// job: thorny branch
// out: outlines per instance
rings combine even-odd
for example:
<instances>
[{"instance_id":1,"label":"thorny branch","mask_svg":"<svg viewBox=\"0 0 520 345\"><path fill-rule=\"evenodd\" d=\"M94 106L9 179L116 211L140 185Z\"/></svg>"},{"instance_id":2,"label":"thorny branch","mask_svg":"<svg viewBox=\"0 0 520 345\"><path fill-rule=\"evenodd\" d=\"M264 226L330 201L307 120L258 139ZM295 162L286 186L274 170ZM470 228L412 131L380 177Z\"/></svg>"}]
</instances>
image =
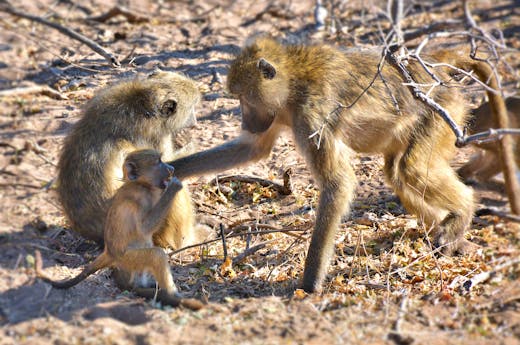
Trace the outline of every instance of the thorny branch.
<instances>
[{"instance_id":1,"label":"thorny branch","mask_svg":"<svg viewBox=\"0 0 520 345\"><path fill-rule=\"evenodd\" d=\"M402 61L398 60L394 53L398 48L398 46L394 45L387 50L385 57L391 64L397 68L406 81L406 85L410 88L414 96L422 101L432 108L436 110L437 112L450 127L453 131L456 137L456 146L461 147L467 144L465 135L454 120L451 117L448 111L422 91L419 88Z\"/></svg>"},{"instance_id":2,"label":"thorny branch","mask_svg":"<svg viewBox=\"0 0 520 345\"><path fill-rule=\"evenodd\" d=\"M404 46L398 39L403 35L399 32L400 28L393 20L393 36L398 38L397 43L386 48L385 57L400 73L406 81L405 85L409 87L415 97L419 99L437 112L450 127L456 136L455 146L462 147L474 141L484 140L500 139L498 146L501 165L505 180L506 189L509 200L511 211L516 214L520 214L520 188L515 176L514 159L511 137L502 137L503 134L519 134L520 132L508 129L509 123L507 112L502 102L498 102L497 108L493 113L495 124L502 129L497 130L493 129L470 136L466 135L452 118L448 111L422 91L412 77L403 61L408 58L416 58L425 70L436 81L431 88L441 84L440 80L427 67L434 67L433 63L428 66L419 56L419 53L425 45L429 38L420 44L415 55L403 54ZM471 58L487 63L489 59L484 60L476 58L476 39L487 41L495 57L499 57L495 47L504 46L476 25L469 8L468 0L463 0L464 10L467 25L470 29L467 35L471 37ZM492 68L493 77L497 82L492 85L498 89L493 92L499 95L490 95L490 97L500 97L500 88L499 79L496 70ZM471 35L471 31L476 31L479 35ZM394 11L393 15L398 16L398 12ZM395 53L400 50L399 58ZM464 73L476 80L471 74ZM395 0L401 3L403 0ZM442 66L449 66L447 63Z\"/></svg>"}]
</instances>

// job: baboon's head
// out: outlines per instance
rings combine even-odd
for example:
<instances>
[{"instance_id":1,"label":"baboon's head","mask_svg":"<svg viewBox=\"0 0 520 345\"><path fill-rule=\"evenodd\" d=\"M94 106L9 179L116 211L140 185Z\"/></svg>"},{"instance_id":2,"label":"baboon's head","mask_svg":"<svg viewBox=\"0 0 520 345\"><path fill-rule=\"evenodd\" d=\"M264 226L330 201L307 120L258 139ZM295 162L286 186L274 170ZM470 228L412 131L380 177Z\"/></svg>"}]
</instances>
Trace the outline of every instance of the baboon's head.
<instances>
[{"instance_id":1,"label":"baboon's head","mask_svg":"<svg viewBox=\"0 0 520 345\"><path fill-rule=\"evenodd\" d=\"M123 81L102 91L87 105L89 113L100 118L96 121L100 125L121 131L113 136L128 136L134 138L142 138L153 141L162 136L171 134L183 128L192 126L196 123L195 108L200 100L200 94L196 82L178 73L158 71L153 73L145 78Z\"/></svg>"},{"instance_id":2,"label":"baboon's head","mask_svg":"<svg viewBox=\"0 0 520 345\"><path fill-rule=\"evenodd\" d=\"M285 48L277 42L268 38L261 38L244 48L232 63L229 70L227 83L229 91L239 99L242 113L242 128L253 133L262 132L268 129L274 120L277 113L287 107L289 92L289 79L286 73L286 55Z\"/></svg>"},{"instance_id":3,"label":"baboon's head","mask_svg":"<svg viewBox=\"0 0 520 345\"><path fill-rule=\"evenodd\" d=\"M132 151L126 158L123 165L123 173L125 181L135 181L161 189L165 189L168 185L174 173L174 168L169 164L162 162L161 155L158 151L150 149Z\"/></svg>"}]
</instances>

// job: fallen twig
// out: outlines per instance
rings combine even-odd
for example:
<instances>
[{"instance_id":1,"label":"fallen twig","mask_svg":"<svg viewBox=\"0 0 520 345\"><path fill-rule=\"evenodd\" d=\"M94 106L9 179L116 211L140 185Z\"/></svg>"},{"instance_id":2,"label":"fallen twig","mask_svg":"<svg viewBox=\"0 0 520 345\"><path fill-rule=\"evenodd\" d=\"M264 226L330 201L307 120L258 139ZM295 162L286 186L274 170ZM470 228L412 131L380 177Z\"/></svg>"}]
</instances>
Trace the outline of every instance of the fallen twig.
<instances>
[{"instance_id":1,"label":"fallen twig","mask_svg":"<svg viewBox=\"0 0 520 345\"><path fill-rule=\"evenodd\" d=\"M226 238L230 238L244 236L260 234L280 233L297 232L301 232L305 233L309 230L311 226L306 227L301 229L293 229L295 228L287 229L272 230L260 231L253 231L245 233L237 233L226 236ZM188 249L194 248L217 242L221 240L221 237L215 239L209 240L195 244L180 248L171 252L171 256L177 254Z\"/></svg>"},{"instance_id":2,"label":"fallen twig","mask_svg":"<svg viewBox=\"0 0 520 345\"><path fill-rule=\"evenodd\" d=\"M0 91L0 97L15 97L23 95L34 94L42 94L49 97L60 100L66 100L69 98L58 91L53 89L46 85L31 85L33 86L19 87Z\"/></svg>"},{"instance_id":3,"label":"fallen twig","mask_svg":"<svg viewBox=\"0 0 520 345\"><path fill-rule=\"evenodd\" d=\"M279 230L283 230L282 228L275 226L272 225L259 223L254 223L254 227L258 229L260 228L264 229L268 229L276 231ZM241 224L236 226L232 228L230 226L229 231L230 232L239 232L244 229L249 231L251 227L246 225ZM289 231L283 233L285 234L294 237L298 237L301 235L294 234Z\"/></svg>"},{"instance_id":4,"label":"fallen twig","mask_svg":"<svg viewBox=\"0 0 520 345\"><path fill-rule=\"evenodd\" d=\"M101 15L88 17L87 20L95 21L100 22L105 22L114 17L121 15L125 17L129 23L138 23L149 22L151 18L136 13L123 6L116 5L107 12Z\"/></svg>"},{"instance_id":5,"label":"fallen twig","mask_svg":"<svg viewBox=\"0 0 520 345\"><path fill-rule=\"evenodd\" d=\"M235 181L238 182L249 183L253 184L256 183L264 187L271 187L279 193L283 195L287 195L292 194L290 176L291 172L290 168L284 172L283 180L284 178L284 185L281 185L269 180L264 179L257 177L242 175L238 175L220 176L211 181L210 184L214 185L218 183Z\"/></svg>"},{"instance_id":6,"label":"fallen twig","mask_svg":"<svg viewBox=\"0 0 520 345\"><path fill-rule=\"evenodd\" d=\"M9 243L4 243L0 244L0 247L4 246L17 247L29 247L51 252L67 256L76 257L82 257L78 254L74 253L68 253L58 250L53 249L40 245L33 243L13 243L7 242Z\"/></svg>"},{"instance_id":7,"label":"fallen twig","mask_svg":"<svg viewBox=\"0 0 520 345\"><path fill-rule=\"evenodd\" d=\"M493 215L499 217L503 219L512 221L520 223L520 216L517 216L503 212L489 208L484 208L480 209L475 212L475 216L480 217L480 216L489 215Z\"/></svg>"},{"instance_id":8,"label":"fallen twig","mask_svg":"<svg viewBox=\"0 0 520 345\"><path fill-rule=\"evenodd\" d=\"M463 294L469 293L473 287L490 279L493 277L500 271L520 263L520 258L516 258L511 260L510 260L496 266L493 270L485 272L480 273L476 275L472 278L465 281L460 287L460 293Z\"/></svg>"},{"instance_id":9,"label":"fallen twig","mask_svg":"<svg viewBox=\"0 0 520 345\"><path fill-rule=\"evenodd\" d=\"M58 2L69 5L73 8L76 8L88 15L89 15L93 12L88 7L80 5L74 1L70 0L59 0Z\"/></svg>"},{"instance_id":10,"label":"fallen twig","mask_svg":"<svg viewBox=\"0 0 520 345\"><path fill-rule=\"evenodd\" d=\"M95 52L102 56L108 61L115 67L120 67L121 65L117 58L111 53L106 50L98 44L92 40L84 36L73 30L63 26L57 23L52 22L46 19L19 11L12 6L7 0L0 0L0 10L8 13L15 16L26 19L51 27L68 36L86 45L90 48Z\"/></svg>"},{"instance_id":11,"label":"fallen twig","mask_svg":"<svg viewBox=\"0 0 520 345\"><path fill-rule=\"evenodd\" d=\"M262 243L261 243L252 247L245 249L242 253L238 255L232 260L233 264L235 264L239 263L244 260L247 256L249 256L262 249L271 241L267 241Z\"/></svg>"}]
</instances>

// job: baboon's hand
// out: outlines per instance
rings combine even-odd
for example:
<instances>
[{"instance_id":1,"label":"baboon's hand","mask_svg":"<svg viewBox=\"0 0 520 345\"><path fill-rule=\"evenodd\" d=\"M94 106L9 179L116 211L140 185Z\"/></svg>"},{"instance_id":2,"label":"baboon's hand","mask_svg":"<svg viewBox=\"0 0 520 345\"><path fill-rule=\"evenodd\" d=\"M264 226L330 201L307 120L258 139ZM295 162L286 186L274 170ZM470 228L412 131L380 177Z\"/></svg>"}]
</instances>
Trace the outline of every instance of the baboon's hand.
<instances>
[{"instance_id":1,"label":"baboon's hand","mask_svg":"<svg viewBox=\"0 0 520 345\"><path fill-rule=\"evenodd\" d=\"M177 192L183 188L183 186L181 182L177 177L173 177L169 182L167 189L167 191L173 192Z\"/></svg>"}]
</instances>

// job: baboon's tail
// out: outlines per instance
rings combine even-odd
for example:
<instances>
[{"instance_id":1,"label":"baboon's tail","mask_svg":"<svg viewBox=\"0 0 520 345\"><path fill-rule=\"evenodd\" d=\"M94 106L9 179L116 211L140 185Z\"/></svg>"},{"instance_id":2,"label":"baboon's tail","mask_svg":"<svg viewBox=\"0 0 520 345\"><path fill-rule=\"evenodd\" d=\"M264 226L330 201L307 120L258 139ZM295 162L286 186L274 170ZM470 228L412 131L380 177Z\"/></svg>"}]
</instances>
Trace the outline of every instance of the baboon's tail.
<instances>
[{"instance_id":1,"label":"baboon's tail","mask_svg":"<svg viewBox=\"0 0 520 345\"><path fill-rule=\"evenodd\" d=\"M507 108L504 100L500 93L498 80L490 65L486 62L473 59L469 55L447 50L442 50L431 54L440 61L452 64L458 68L466 70L470 69L474 70L480 80L490 88L494 90L486 89L489 102L494 121L494 126L500 128L506 128L509 126ZM499 146L502 157L502 168L506 183L506 190L509 199L512 212L516 214L520 214L520 197L517 196L520 194L520 185L515 175L515 168L514 164L507 164L515 160L512 150L507 149L511 145L509 141L513 139L505 135Z\"/></svg>"},{"instance_id":2,"label":"baboon's tail","mask_svg":"<svg viewBox=\"0 0 520 345\"><path fill-rule=\"evenodd\" d=\"M110 257L104 252L93 261L84 268L83 271L76 276L70 279L66 279L61 281L56 281L51 278L43 272L42 265L42 260L40 252L37 250L35 253L35 267L36 275L40 278L54 287L60 289L66 289L76 285L98 270L109 266L112 261Z\"/></svg>"}]
</instances>

